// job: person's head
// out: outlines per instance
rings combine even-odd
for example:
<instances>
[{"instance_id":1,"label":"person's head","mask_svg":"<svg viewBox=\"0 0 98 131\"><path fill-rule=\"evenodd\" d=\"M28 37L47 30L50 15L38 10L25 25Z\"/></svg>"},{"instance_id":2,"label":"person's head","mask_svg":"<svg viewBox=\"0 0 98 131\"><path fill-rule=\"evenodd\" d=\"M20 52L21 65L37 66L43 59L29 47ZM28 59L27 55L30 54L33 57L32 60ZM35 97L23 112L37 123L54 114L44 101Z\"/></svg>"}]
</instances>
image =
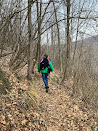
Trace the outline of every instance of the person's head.
<instances>
[{"instance_id":1,"label":"person's head","mask_svg":"<svg viewBox=\"0 0 98 131\"><path fill-rule=\"evenodd\" d=\"M47 58L48 58L48 55L47 54L43 55Z\"/></svg>"}]
</instances>

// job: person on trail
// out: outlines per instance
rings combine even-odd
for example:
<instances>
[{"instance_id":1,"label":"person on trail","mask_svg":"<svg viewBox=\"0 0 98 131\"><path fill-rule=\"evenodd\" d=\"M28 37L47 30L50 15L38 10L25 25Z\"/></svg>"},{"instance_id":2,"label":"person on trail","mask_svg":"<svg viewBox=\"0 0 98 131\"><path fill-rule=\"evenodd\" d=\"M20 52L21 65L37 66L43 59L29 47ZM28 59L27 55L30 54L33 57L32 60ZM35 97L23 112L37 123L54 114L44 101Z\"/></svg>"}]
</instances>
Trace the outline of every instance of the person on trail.
<instances>
[{"instance_id":1,"label":"person on trail","mask_svg":"<svg viewBox=\"0 0 98 131\"><path fill-rule=\"evenodd\" d=\"M40 73L41 71L42 75L43 81L45 85L46 91L47 93L49 88L48 83L48 77L49 73L53 71L53 66L50 60L46 58L48 58L48 56L46 53L42 59L41 58L38 64L38 72Z\"/></svg>"}]
</instances>

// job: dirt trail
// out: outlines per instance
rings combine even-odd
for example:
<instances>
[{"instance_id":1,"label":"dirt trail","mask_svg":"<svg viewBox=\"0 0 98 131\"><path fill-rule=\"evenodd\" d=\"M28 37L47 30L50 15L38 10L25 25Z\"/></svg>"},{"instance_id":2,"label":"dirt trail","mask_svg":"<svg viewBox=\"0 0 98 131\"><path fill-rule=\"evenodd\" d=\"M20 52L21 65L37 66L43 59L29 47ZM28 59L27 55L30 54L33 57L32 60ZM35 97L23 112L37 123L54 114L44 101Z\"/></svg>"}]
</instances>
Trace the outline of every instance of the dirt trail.
<instances>
[{"instance_id":1,"label":"dirt trail","mask_svg":"<svg viewBox=\"0 0 98 131\"><path fill-rule=\"evenodd\" d=\"M8 68L5 71L10 75L9 79L12 84L13 89L12 90L8 95L4 96L0 99L0 130L3 131L7 131L5 130L12 131L29 131L27 130L34 131L97 131L98 129L96 128L98 128L96 120L97 120L96 116L94 116L93 111L86 108L84 103L80 100L76 99L73 99L69 94L68 87L68 83L66 80L64 87L56 83L58 83L58 79L57 73L53 72L50 77L49 84L49 91L47 94L45 90L44 84L41 77L38 73L33 74L32 77L33 78L32 82L25 80L27 79L22 79L23 81L19 82L13 74L11 74L10 69L9 71ZM26 92L27 90L31 88L27 88L30 86L32 88L37 88L38 93L39 97L39 102L38 109L34 109L33 107L30 108L25 110L24 107L24 100L25 96L23 97L24 93L20 94L19 95L18 89L22 89ZM23 76L23 71L22 74Z\"/></svg>"},{"instance_id":2,"label":"dirt trail","mask_svg":"<svg viewBox=\"0 0 98 131\"><path fill-rule=\"evenodd\" d=\"M38 84L38 87L39 89L38 93L40 97L40 105L42 108L40 112L40 116L44 123L47 131L93 131L91 130L97 131L96 122L95 123L94 119L92 115L92 112L87 110L84 106L82 102L78 100L78 101L72 99L67 93L64 87L62 89L59 85L53 84L53 80L54 76L52 74L52 78L50 78L49 83L50 88L48 93L45 92L45 88L41 78ZM44 129L40 129L43 131L44 131Z\"/></svg>"}]
</instances>

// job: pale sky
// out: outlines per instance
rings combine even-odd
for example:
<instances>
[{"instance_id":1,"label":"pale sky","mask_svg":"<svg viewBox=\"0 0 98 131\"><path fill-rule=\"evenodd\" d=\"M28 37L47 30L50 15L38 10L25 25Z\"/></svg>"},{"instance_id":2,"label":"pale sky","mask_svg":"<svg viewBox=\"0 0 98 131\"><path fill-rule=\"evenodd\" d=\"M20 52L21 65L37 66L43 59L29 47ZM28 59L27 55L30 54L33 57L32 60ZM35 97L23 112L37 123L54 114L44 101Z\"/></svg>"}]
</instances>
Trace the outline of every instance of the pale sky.
<instances>
[{"instance_id":1,"label":"pale sky","mask_svg":"<svg viewBox=\"0 0 98 131\"><path fill-rule=\"evenodd\" d=\"M75 0L75 5L74 3L75 9L77 12L78 10L79 1L80 3L80 9L82 6L84 1L85 1L84 7L86 10L89 9L93 10L93 13L90 14L92 18L96 13L96 16L98 17L98 4L98 0L79 0ZM96 21L90 20L89 19L88 24L81 23L85 25L83 25L83 28L82 26L80 30L82 34L82 32L83 32L87 34L88 35L84 35L84 37L92 36L93 35L97 35L98 33L98 18L97 18ZM65 28L64 24L60 23L61 28L60 29L61 36L63 39L64 33L64 28ZM61 12L62 14L63 12L63 7L60 6L59 11L58 9L59 14L59 18L57 19L61 19L65 16L59 13ZM34 14L33 10L34 10L35 7L33 5L32 12L32 19L33 17L32 22L33 22L35 17ZM23 3L23 8L27 7L27 0L23 0L24 4ZM46 38L47 38L47 34L45 32L43 36L42 34L42 38L44 38L44 41L47 41ZM75 37L76 31L74 31L74 35L73 39L74 38L73 40L75 40ZM7 3L11 2L13 0L4 0L8 2ZM47 2L50 0L42 0L42 2ZM76 23L73 24L74 28L75 28L76 25L77 27ZM82 13L81 16L85 16L85 13ZM92 2L93 4L95 7L92 6ZM50 35L48 35L49 37L50 40ZM71 0L72 3L73 0ZM81 20L79 21L81 22ZM14 0L13 1L14 3ZM9 9L9 6L8 7Z\"/></svg>"}]
</instances>

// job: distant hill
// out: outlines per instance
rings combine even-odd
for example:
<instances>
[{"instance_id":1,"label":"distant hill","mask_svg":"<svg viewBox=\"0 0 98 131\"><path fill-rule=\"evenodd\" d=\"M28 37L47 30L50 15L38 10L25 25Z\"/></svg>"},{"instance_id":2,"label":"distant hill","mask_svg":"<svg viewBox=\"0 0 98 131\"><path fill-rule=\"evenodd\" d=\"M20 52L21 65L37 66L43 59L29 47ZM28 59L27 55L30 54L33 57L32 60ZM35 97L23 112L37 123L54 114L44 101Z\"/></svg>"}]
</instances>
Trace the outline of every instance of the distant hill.
<instances>
[{"instance_id":1,"label":"distant hill","mask_svg":"<svg viewBox=\"0 0 98 131\"><path fill-rule=\"evenodd\" d=\"M82 40L79 40L77 43L77 47L81 45L82 43L84 48L85 47L89 46L93 47L94 50L98 50L98 35L90 37L89 37ZM74 44L74 43L73 42L73 44Z\"/></svg>"},{"instance_id":2,"label":"distant hill","mask_svg":"<svg viewBox=\"0 0 98 131\"><path fill-rule=\"evenodd\" d=\"M98 44L98 35L90 37L89 37L83 40L83 42L89 44L96 43L97 42Z\"/></svg>"}]
</instances>

